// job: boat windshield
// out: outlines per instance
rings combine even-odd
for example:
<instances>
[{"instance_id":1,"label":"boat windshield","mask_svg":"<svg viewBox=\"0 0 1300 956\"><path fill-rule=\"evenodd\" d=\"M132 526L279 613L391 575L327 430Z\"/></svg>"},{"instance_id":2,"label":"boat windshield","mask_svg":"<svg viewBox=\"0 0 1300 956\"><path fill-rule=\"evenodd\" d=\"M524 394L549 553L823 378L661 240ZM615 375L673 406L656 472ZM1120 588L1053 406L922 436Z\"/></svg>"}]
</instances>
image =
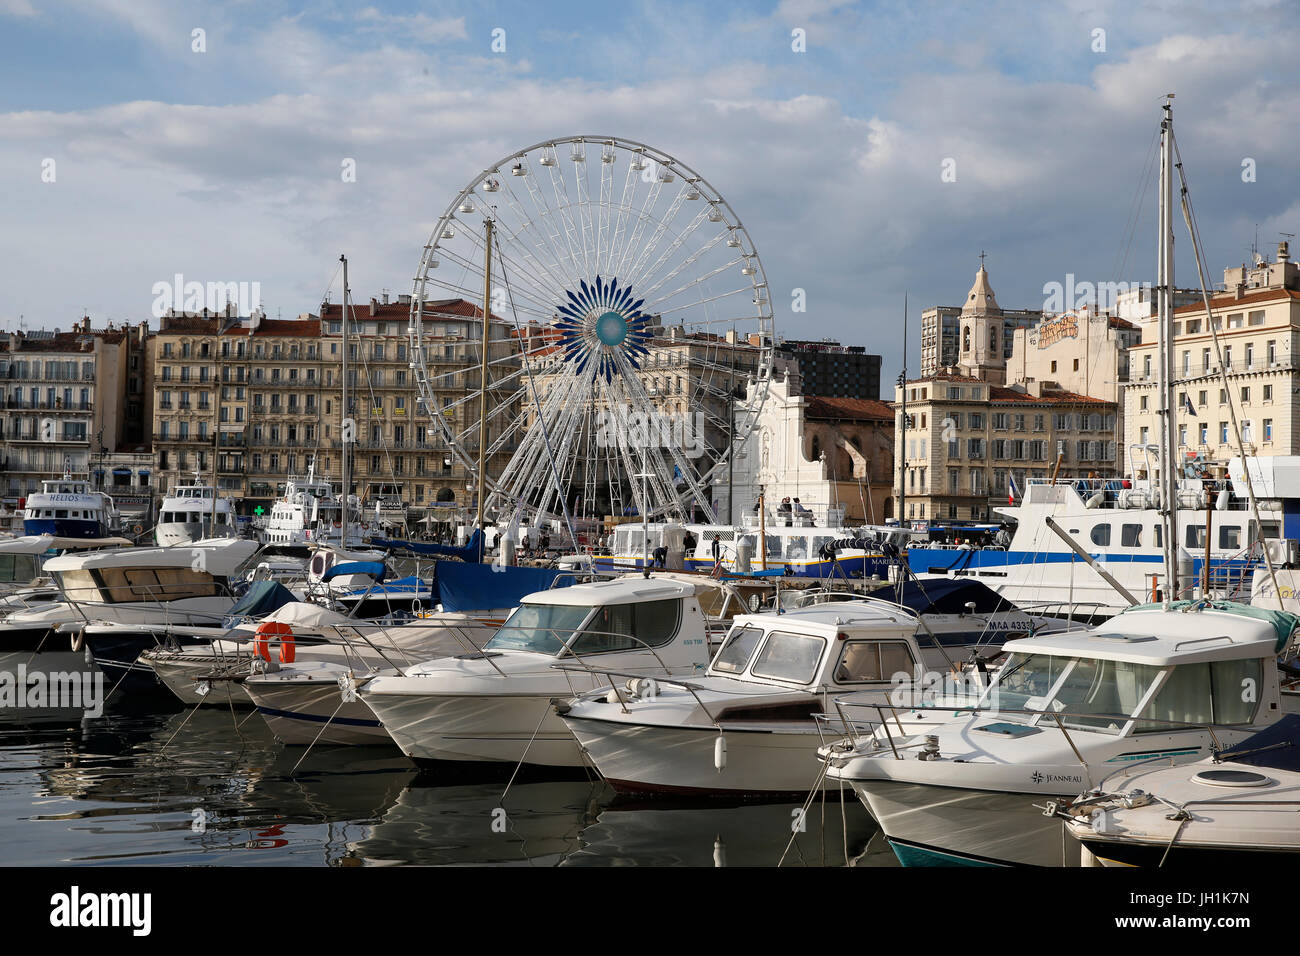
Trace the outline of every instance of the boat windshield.
<instances>
[{"instance_id":1,"label":"boat windshield","mask_svg":"<svg viewBox=\"0 0 1300 956\"><path fill-rule=\"evenodd\" d=\"M1116 735L1122 731L1129 717L1134 715L1163 669L1157 666L1121 661L1012 653L981 703L987 709L1034 710L1060 714L1063 726Z\"/></svg>"},{"instance_id":2,"label":"boat windshield","mask_svg":"<svg viewBox=\"0 0 1300 956\"><path fill-rule=\"evenodd\" d=\"M522 650L553 655L558 653L591 612L591 607L525 603L520 605L485 645L485 650Z\"/></svg>"},{"instance_id":3,"label":"boat windshield","mask_svg":"<svg viewBox=\"0 0 1300 956\"><path fill-rule=\"evenodd\" d=\"M712 667L715 671L734 674L744 672L763 634L762 629L751 625L738 627L733 627L715 658Z\"/></svg>"}]
</instances>

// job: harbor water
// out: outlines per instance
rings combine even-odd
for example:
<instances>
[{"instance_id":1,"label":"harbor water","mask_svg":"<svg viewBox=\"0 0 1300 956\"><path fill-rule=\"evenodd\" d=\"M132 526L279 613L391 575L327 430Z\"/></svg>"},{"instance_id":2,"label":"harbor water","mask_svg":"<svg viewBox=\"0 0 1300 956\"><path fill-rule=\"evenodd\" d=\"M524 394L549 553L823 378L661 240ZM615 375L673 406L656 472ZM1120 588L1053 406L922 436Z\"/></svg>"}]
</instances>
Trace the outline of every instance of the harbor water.
<instances>
[{"instance_id":1,"label":"harbor water","mask_svg":"<svg viewBox=\"0 0 1300 956\"><path fill-rule=\"evenodd\" d=\"M597 779L545 780L472 779L460 773L416 769L397 749L384 747L287 747L277 742L254 711L205 708L160 714L42 719L6 715L0 725L0 864L15 866L371 866L420 865L601 866L620 865L777 866L813 866L898 865L867 812L856 799L815 799L804 814L797 803L628 802ZM817 774L810 754L810 782Z\"/></svg>"}]
</instances>

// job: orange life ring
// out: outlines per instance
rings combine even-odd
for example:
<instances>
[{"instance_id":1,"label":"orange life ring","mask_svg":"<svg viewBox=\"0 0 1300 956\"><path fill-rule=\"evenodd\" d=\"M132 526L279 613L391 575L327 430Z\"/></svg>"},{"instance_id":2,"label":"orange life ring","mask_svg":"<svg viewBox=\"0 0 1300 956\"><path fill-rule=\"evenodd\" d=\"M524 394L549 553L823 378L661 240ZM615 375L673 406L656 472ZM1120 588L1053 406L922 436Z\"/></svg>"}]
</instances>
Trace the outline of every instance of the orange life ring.
<instances>
[{"instance_id":1,"label":"orange life ring","mask_svg":"<svg viewBox=\"0 0 1300 956\"><path fill-rule=\"evenodd\" d=\"M270 653L270 642L273 637L279 645L279 659L281 663L293 663L296 656L296 647L291 627L287 623L279 622L262 622L256 629L253 646L254 654L268 661L272 659Z\"/></svg>"}]
</instances>

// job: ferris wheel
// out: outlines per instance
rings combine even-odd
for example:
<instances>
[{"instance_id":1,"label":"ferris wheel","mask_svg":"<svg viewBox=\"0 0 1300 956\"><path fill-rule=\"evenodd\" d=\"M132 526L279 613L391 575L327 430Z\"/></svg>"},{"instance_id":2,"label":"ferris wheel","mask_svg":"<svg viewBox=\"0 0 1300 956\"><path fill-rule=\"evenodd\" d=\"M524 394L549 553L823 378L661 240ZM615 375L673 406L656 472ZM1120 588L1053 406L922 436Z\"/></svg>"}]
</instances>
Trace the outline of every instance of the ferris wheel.
<instances>
[{"instance_id":1,"label":"ferris wheel","mask_svg":"<svg viewBox=\"0 0 1300 956\"><path fill-rule=\"evenodd\" d=\"M698 173L667 153L637 142L603 136L575 136L538 143L484 169L446 208L423 251L413 291L409 328L413 371L431 442L443 443L471 475L467 498L482 480L485 517L497 521L518 515L533 521L635 515L655 520L718 520L731 456L756 422L772 367L773 319L766 278L754 244L730 205ZM487 330L479 320L485 297L490 304Z\"/></svg>"}]
</instances>

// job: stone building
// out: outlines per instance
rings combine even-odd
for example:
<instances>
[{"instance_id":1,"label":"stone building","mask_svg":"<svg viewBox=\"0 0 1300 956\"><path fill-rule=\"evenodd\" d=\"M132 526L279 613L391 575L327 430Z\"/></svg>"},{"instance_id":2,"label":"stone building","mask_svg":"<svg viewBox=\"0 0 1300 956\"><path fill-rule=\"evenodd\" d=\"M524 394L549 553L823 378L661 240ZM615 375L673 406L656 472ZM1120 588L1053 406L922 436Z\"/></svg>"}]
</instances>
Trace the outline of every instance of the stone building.
<instances>
[{"instance_id":1,"label":"stone building","mask_svg":"<svg viewBox=\"0 0 1300 956\"><path fill-rule=\"evenodd\" d=\"M1232 423L1235 410L1247 456L1300 455L1300 360L1300 267L1290 259L1288 243L1279 244L1276 261L1259 260L1252 266L1229 267L1224 274L1225 291L1212 293L1209 318L1201 300L1174 309L1174 370L1177 409L1175 423L1178 445L1186 459L1213 470L1222 470L1229 459L1239 454ZM1159 369L1158 328L1154 322L1142 325L1142 340L1130 349L1131 380L1123 387L1125 445L1143 445L1160 442L1158 373Z\"/></svg>"},{"instance_id":2,"label":"stone building","mask_svg":"<svg viewBox=\"0 0 1300 956\"><path fill-rule=\"evenodd\" d=\"M142 424L141 398L147 379L139 358L148 337L147 324L92 329L89 317L81 319L71 331L16 331L0 339L0 493L12 500L38 489L40 480L69 472L90 476L97 455L114 453L127 444L137 442Z\"/></svg>"}]
</instances>

